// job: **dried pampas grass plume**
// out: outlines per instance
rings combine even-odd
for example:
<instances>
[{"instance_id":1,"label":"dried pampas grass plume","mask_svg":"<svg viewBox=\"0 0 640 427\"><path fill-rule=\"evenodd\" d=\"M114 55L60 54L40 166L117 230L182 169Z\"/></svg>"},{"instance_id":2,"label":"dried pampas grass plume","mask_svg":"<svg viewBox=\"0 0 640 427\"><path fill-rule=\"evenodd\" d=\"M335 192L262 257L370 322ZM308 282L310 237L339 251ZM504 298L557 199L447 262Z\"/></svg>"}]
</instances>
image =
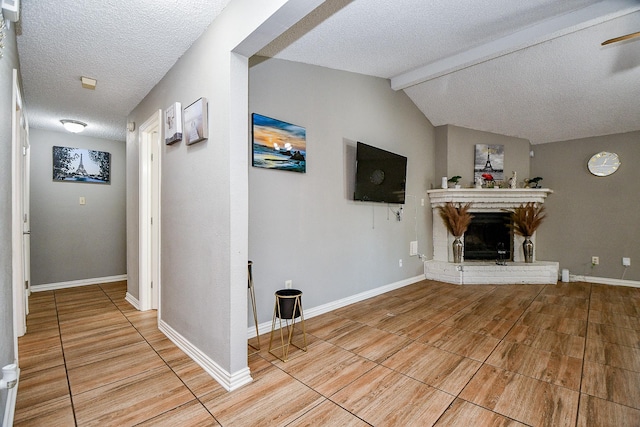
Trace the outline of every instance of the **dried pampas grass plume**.
<instances>
[{"instance_id":1,"label":"dried pampas grass plume","mask_svg":"<svg viewBox=\"0 0 640 427\"><path fill-rule=\"evenodd\" d=\"M471 203L456 205L452 202L446 202L445 204L437 207L440 215L448 231L457 238L461 237L467 229L473 217L469 212L471 205Z\"/></svg>"}]
</instances>

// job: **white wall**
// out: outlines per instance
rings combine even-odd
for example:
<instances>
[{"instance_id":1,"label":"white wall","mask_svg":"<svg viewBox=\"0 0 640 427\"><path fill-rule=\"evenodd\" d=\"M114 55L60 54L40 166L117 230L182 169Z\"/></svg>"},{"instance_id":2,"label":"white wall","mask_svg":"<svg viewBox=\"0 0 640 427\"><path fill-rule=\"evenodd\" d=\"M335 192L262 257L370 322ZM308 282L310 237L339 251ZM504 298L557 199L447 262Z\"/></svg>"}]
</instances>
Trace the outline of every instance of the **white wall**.
<instances>
[{"instance_id":1,"label":"white wall","mask_svg":"<svg viewBox=\"0 0 640 427\"><path fill-rule=\"evenodd\" d=\"M125 178L125 142L108 140L63 132L55 132L33 129L30 132L31 154L31 262L32 286L121 275L126 274ZM100 184L52 181L52 150L53 146L60 146L109 152L111 156L111 184ZM86 205L80 205L78 199L85 196Z\"/></svg>"},{"instance_id":2,"label":"white wall","mask_svg":"<svg viewBox=\"0 0 640 427\"><path fill-rule=\"evenodd\" d=\"M4 118L0 122L0 174L0 367L14 362L13 302L12 297L12 235L11 231L12 207L12 135L11 116L13 108L12 102L13 68L19 68L15 34L15 25L11 24L11 29L5 30L3 56L0 60L0 117ZM4 418L7 394L7 390L1 390L0 395L0 419Z\"/></svg>"},{"instance_id":3,"label":"white wall","mask_svg":"<svg viewBox=\"0 0 640 427\"><path fill-rule=\"evenodd\" d=\"M292 279L294 287L303 291L304 308L314 307L378 287L423 274L423 263L415 256L409 258L409 241L418 239L420 252L432 255L431 214L427 199L424 208L420 203L434 179L434 128L405 94L391 90L388 80L273 59L253 58L250 73L250 111L305 127L307 136L307 173L249 168L249 254L253 267L259 322L271 320L275 290L284 288L284 280ZM356 140L408 157L407 196L402 222L397 222L392 212L399 206L353 201Z\"/></svg>"}]
</instances>

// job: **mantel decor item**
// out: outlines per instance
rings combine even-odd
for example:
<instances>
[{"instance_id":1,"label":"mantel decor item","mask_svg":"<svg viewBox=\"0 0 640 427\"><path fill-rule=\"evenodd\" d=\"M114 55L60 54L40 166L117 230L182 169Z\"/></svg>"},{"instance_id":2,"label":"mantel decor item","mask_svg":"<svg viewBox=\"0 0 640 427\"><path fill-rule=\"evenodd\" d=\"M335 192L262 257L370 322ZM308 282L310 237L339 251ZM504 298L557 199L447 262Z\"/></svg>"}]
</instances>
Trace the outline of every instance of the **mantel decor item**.
<instances>
[{"instance_id":1,"label":"mantel decor item","mask_svg":"<svg viewBox=\"0 0 640 427\"><path fill-rule=\"evenodd\" d=\"M185 130L183 136L186 144L189 145L202 141L208 138L208 104L206 98L201 98L184 108L184 118Z\"/></svg>"},{"instance_id":2,"label":"mantel decor item","mask_svg":"<svg viewBox=\"0 0 640 427\"><path fill-rule=\"evenodd\" d=\"M537 177L525 179L525 184L527 188L540 188L540 186L539 182L544 179L543 178L538 176Z\"/></svg>"},{"instance_id":3,"label":"mantel decor item","mask_svg":"<svg viewBox=\"0 0 640 427\"><path fill-rule=\"evenodd\" d=\"M511 214L511 226L514 233L524 237L523 248L525 263L533 263L533 244L530 237L535 233L537 229L546 217L544 205L533 203L532 201L515 208Z\"/></svg>"},{"instance_id":4,"label":"mantel decor item","mask_svg":"<svg viewBox=\"0 0 640 427\"><path fill-rule=\"evenodd\" d=\"M111 158L110 153L101 151L67 147L53 146L53 181L110 184L110 164Z\"/></svg>"},{"instance_id":5,"label":"mantel decor item","mask_svg":"<svg viewBox=\"0 0 640 427\"><path fill-rule=\"evenodd\" d=\"M164 127L165 143L169 145L182 140L182 112L181 103L175 102L166 108L164 116Z\"/></svg>"},{"instance_id":6,"label":"mantel decor item","mask_svg":"<svg viewBox=\"0 0 640 427\"><path fill-rule=\"evenodd\" d=\"M492 176L491 181L500 181L504 180L504 145L498 144L491 145L485 144L475 144L474 171L474 182L479 176L485 179L483 174L487 174Z\"/></svg>"},{"instance_id":7,"label":"mantel decor item","mask_svg":"<svg viewBox=\"0 0 640 427\"><path fill-rule=\"evenodd\" d=\"M452 183L455 186L453 187L457 189L461 188L461 185L459 183L459 182L462 177L458 175L457 175L448 179L448 182Z\"/></svg>"},{"instance_id":8,"label":"mantel decor item","mask_svg":"<svg viewBox=\"0 0 640 427\"><path fill-rule=\"evenodd\" d=\"M454 241L452 245L453 253L454 263L462 263L463 245L461 238L467 229L473 217L470 213L471 203L456 205L452 202L446 202L445 204L437 207L440 215L449 233L454 236Z\"/></svg>"}]
</instances>

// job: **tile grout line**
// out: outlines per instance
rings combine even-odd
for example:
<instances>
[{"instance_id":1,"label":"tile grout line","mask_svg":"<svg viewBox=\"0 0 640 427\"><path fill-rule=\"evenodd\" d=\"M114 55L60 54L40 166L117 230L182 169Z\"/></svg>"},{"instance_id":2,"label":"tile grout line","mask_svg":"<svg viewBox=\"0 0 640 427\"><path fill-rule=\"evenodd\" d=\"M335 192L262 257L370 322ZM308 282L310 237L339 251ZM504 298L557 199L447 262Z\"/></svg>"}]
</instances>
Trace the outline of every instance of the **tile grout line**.
<instances>
[{"instance_id":1,"label":"tile grout line","mask_svg":"<svg viewBox=\"0 0 640 427\"><path fill-rule=\"evenodd\" d=\"M108 293L99 285L102 291L116 308L125 318L130 325L141 337L147 345L151 348L167 367L179 380L191 394L194 398L213 418L221 427L222 425L217 419L214 414L212 414L206 406L194 392L185 382L182 378L162 356L153 345L149 342L145 336L133 323L130 319L114 301ZM156 414L152 419L176 409L184 405L179 405L160 414ZM140 422L142 423L150 420L151 419ZM137 312L141 312L138 309Z\"/></svg>"},{"instance_id":2,"label":"tile grout line","mask_svg":"<svg viewBox=\"0 0 640 427\"><path fill-rule=\"evenodd\" d=\"M586 354L587 340L589 329L589 322L593 292L593 286L589 283L589 303L587 308L586 325L584 341L582 358L580 380L578 390L578 401L576 419L575 426L577 427L578 425L580 409L580 405L582 393L582 384L584 376L585 363L586 359Z\"/></svg>"},{"instance_id":3,"label":"tile grout line","mask_svg":"<svg viewBox=\"0 0 640 427\"><path fill-rule=\"evenodd\" d=\"M515 326L538 296L541 294L548 285L544 285L541 289L531 300L527 306L511 326L499 340L483 361L481 361L479 367L466 383L454 397L454 399L447 409L440 416L436 421L434 425L438 422L455 401L455 400L459 399L468 403L501 415L509 419L525 424L521 421L516 420L504 414L499 413L492 409L484 407L473 402L468 401L460 397L460 396L465 389L477 375L484 365L493 366L488 364L487 361L496 349L504 340L504 339ZM490 292L484 294L484 296L494 292L498 287ZM474 303L472 302L465 307L465 308ZM467 332L473 332L472 330ZM478 299L473 302L480 300Z\"/></svg>"},{"instance_id":4,"label":"tile grout line","mask_svg":"<svg viewBox=\"0 0 640 427\"><path fill-rule=\"evenodd\" d=\"M78 424L76 416L76 412L74 402L73 394L71 388L68 369L67 364L62 337L62 333L58 308L57 293L54 289L53 296L56 313L56 317L57 323L61 349L67 383L67 388L69 393L69 397L71 404L71 408L73 416L75 426L79 425Z\"/></svg>"}]
</instances>

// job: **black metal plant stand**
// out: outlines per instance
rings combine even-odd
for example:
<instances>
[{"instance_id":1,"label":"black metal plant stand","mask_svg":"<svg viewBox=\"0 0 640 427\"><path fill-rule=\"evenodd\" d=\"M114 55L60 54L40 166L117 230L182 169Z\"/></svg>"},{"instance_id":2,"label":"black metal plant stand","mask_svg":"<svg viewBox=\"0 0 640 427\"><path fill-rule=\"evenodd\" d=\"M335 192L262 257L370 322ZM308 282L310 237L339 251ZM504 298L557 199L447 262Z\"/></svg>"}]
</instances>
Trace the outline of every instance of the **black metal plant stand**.
<instances>
[{"instance_id":1,"label":"black metal plant stand","mask_svg":"<svg viewBox=\"0 0 640 427\"><path fill-rule=\"evenodd\" d=\"M253 312L253 316L255 325L256 332L257 346L255 346L249 343L249 345L256 350L260 351L260 347L259 330L258 325L256 304L255 293L253 282L252 273L252 268L253 262L248 260L248 283L249 295L251 300Z\"/></svg>"},{"instance_id":2,"label":"black metal plant stand","mask_svg":"<svg viewBox=\"0 0 640 427\"><path fill-rule=\"evenodd\" d=\"M295 289L283 289L275 292L276 301L275 304L269 346L269 353L277 357L284 362L288 361L289 349L291 345L306 352L307 350L306 334L304 322L304 318L301 301L302 291ZM297 318L299 318L302 329L303 343L302 348L292 342ZM281 355L275 354L272 350L273 338L276 327L276 322L277 318L279 322L280 346L273 349L281 349ZM287 335L286 342L283 331L283 319L285 323Z\"/></svg>"}]
</instances>

